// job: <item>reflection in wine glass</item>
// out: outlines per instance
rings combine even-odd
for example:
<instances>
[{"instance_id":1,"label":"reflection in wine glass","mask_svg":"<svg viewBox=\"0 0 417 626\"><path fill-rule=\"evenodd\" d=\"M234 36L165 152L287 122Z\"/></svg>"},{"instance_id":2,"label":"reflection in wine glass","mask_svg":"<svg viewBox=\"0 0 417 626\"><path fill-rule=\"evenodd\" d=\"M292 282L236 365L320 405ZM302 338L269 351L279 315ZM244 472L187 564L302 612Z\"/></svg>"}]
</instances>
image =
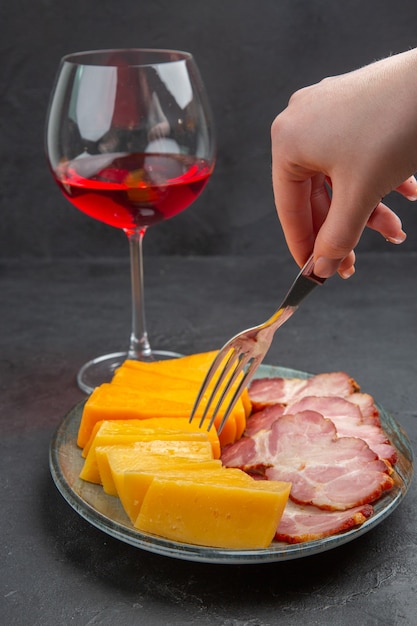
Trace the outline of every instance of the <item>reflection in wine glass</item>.
<instances>
[{"instance_id":1,"label":"reflection in wine glass","mask_svg":"<svg viewBox=\"0 0 417 626\"><path fill-rule=\"evenodd\" d=\"M83 366L77 376L79 386L89 394L100 383L110 380L115 370L126 358L144 360L175 357L177 353L151 350L145 323L142 247L143 237L148 227L171 217L188 207L202 191L213 170L215 161L215 146L212 122L204 87L192 55L185 52L162 50L129 49L85 52L66 56L61 62L48 113L46 136L46 151L51 172L66 198L80 210L94 218L123 230L128 237L130 249L132 296L132 330L128 350L95 358Z\"/></svg>"}]
</instances>

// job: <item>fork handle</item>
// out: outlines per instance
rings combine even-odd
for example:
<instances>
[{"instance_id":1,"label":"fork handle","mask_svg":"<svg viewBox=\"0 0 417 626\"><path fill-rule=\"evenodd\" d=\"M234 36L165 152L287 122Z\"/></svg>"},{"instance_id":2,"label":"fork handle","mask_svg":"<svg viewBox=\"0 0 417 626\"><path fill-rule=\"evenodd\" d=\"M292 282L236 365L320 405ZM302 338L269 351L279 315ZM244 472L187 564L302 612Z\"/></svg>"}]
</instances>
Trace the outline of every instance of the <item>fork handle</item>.
<instances>
[{"instance_id":1,"label":"fork handle","mask_svg":"<svg viewBox=\"0 0 417 626\"><path fill-rule=\"evenodd\" d=\"M280 308L281 309L289 308L296 309L304 298L318 285L322 285L327 279L316 276L313 271L314 266L313 255L311 255L297 276L286 296Z\"/></svg>"},{"instance_id":2,"label":"fork handle","mask_svg":"<svg viewBox=\"0 0 417 626\"><path fill-rule=\"evenodd\" d=\"M324 283L326 279L318 276L314 274L314 265L313 254L311 254L311 255L305 264L302 268L299 274L309 278L319 284L323 284Z\"/></svg>"}]
</instances>

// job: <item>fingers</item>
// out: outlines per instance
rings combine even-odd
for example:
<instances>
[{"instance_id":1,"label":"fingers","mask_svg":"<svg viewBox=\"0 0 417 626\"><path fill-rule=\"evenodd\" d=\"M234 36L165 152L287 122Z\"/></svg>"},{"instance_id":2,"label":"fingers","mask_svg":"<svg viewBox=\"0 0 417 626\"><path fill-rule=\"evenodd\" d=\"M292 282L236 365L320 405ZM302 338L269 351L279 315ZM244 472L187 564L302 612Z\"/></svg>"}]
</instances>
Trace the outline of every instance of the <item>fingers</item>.
<instances>
[{"instance_id":1,"label":"fingers","mask_svg":"<svg viewBox=\"0 0 417 626\"><path fill-rule=\"evenodd\" d=\"M314 270L317 275L323 277L329 277L337 272L344 278L349 278L355 271L354 264L355 260L353 250L363 231L363 216L366 211L343 211L332 203L327 217L317 237L315 247L315 261ZM402 224L400 218L390 209L384 203L380 202L373 211L366 222L366 226L378 232L388 241L395 244L400 244L404 242L407 234L402 230ZM345 237L341 237L341 233L346 233Z\"/></svg>"},{"instance_id":2,"label":"fingers","mask_svg":"<svg viewBox=\"0 0 417 626\"><path fill-rule=\"evenodd\" d=\"M324 278L328 278L337 272L344 279L350 278L355 272L355 255L353 249L344 259L333 259L321 256L315 257L314 268L314 273L318 276Z\"/></svg>"},{"instance_id":3,"label":"fingers","mask_svg":"<svg viewBox=\"0 0 417 626\"><path fill-rule=\"evenodd\" d=\"M313 249L315 237L312 214L310 204L311 180L298 181L274 178L273 183L276 207L278 215L289 249L295 260L300 267L304 264Z\"/></svg>"},{"instance_id":4,"label":"fingers","mask_svg":"<svg viewBox=\"0 0 417 626\"><path fill-rule=\"evenodd\" d=\"M386 205L380 201L368 217L369 210L352 202L339 201L334 193L331 203L323 176L316 176L306 181L280 184L277 193L277 210L290 250L298 264L302 266L314 247L315 273L319 276L326 278L337 272L343 278L349 278L355 271L355 259L354 250L366 225L379 233L388 241L394 244L402 244L406 238L400 218ZM413 183L406 181L405 191L409 194Z\"/></svg>"},{"instance_id":5,"label":"fingers","mask_svg":"<svg viewBox=\"0 0 417 626\"><path fill-rule=\"evenodd\" d=\"M386 204L379 202L366 220L367 209L354 202L349 202L351 208L333 192L333 198L326 217L321 227L318 231L314 249L315 267L315 273L322 277L328 277L337 272L344 278L349 278L355 271L354 265L355 259L353 251L363 231L365 225L378 232L388 241L397 245L403 243L406 238L406 234L403 230L400 218ZM417 182L415 177L411 176L395 189L409 200L417 199Z\"/></svg>"},{"instance_id":6,"label":"fingers","mask_svg":"<svg viewBox=\"0 0 417 626\"><path fill-rule=\"evenodd\" d=\"M313 249L316 237L326 220L330 205L330 199L324 176L318 175L304 181L293 181L283 180L278 184L274 185L278 215L290 250L300 267L304 264ZM355 255L352 248L343 258L338 258L333 261L322 258L316 259L315 273L320 276L326 277L338 272L342 278L347 279L355 272Z\"/></svg>"},{"instance_id":7,"label":"fingers","mask_svg":"<svg viewBox=\"0 0 417 626\"><path fill-rule=\"evenodd\" d=\"M343 279L347 279L351 277L355 272L355 264L356 258L353 250L343 259L338 268L338 273Z\"/></svg>"},{"instance_id":8,"label":"fingers","mask_svg":"<svg viewBox=\"0 0 417 626\"><path fill-rule=\"evenodd\" d=\"M395 244L401 244L406 238L406 234L402 229L402 224L400 219L391 209L381 202L377 206L372 213L367 222L368 227L378 232L387 240Z\"/></svg>"},{"instance_id":9,"label":"fingers","mask_svg":"<svg viewBox=\"0 0 417 626\"><path fill-rule=\"evenodd\" d=\"M409 178L396 188L396 191L400 193L408 199L408 200L413 201L417 200L417 181L414 175Z\"/></svg>"},{"instance_id":10,"label":"fingers","mask_svg":"<svg viewBox=\"0 0 417 626\"><path fill-rule=\"evenodd\" d=\"M351 185L345 184L336 185L333 180L332 201L326 218L317 234L314 249L314 257L315 261L314 270L317 275L327 279L338 271L345 279L354 272L354 262L353 251L357 244L373 209L368 209L369 200L364 201L360 192L354 193Z\"/></svg>"},{"instance_id":11,"label":"fingers","mask_svg":"<svg viewBox=\"0 0 417 626\"><path fill-rule=\"evenodd\" d=\"M274 123L272 138L272 176L276 208L289 249L299 266L303 265L314 247L315 273L319 276L326 278L337 272L345 279L355 272L355 259L354 250L366 226L378 232L387 240L395 244L401 244L406 237L399 217L378 199L390 189L386 176L375 179L375 169L366 170L359 165L349 170L343 162L337 167L330 167L327 159L319 155L319 160L307 142L302 146L307 156L300 155L300 146L294 139L294 129L303 134L290 120L282 118L279 125L276 119ZM417 200L417 181L414 175L406 180L394 189L409 200ZM312 137L316 143L320 143L320 138L317 134ZM328 194L328 186L332 188L332 199ZM321 154L328 155L325 150Z\"/></svg>"},{"instance_id":12,"label":"fingers","mask_svg":"<svg viewBox=\"0 0 417 626\"><path fill-rule=\"evenodd\" d=\"M315 237L320 230L327 217L331 203L328 188L331 188L331 181L320 176L316 176L312 182L311 201L311 209L313 216L313 224ZM346 279L353 275L355 271L355 255L352 249L348 255L335 265L336 270L342 278ZM326 180L328 186L324 185Z\"/></svg>"}]
</instances>

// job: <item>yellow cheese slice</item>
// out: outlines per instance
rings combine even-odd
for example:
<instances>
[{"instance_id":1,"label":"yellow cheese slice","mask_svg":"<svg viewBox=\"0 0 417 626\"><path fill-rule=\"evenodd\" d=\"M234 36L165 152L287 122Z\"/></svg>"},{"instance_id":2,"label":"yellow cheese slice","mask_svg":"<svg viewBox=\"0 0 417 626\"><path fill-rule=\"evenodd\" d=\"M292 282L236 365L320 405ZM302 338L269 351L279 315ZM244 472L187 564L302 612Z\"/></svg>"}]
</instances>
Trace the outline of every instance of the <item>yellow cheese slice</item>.
<instances>
[{"instance_id":1,"label":"yellow cheese slice","mask_svg":"<svg viewBox=\"0 0 417 626\"><path fill-rule=\"evenodd\" d=\"M242 470L235 468L227 468L220 466L210 466L207 462L183 464L174 464L170 467L157 465L135 471L125 471L123 478L117 482L118 495L127 514L134 525L140 510L146 493L154 478L194 480L216 484L238 484L247 485L252 483L253 479Z\"/></svg>"},{"instance_id":2,"label":"yellow cheese slice","mask_svg":"<svg viewBox=\"0 0 417 626\"><path fill-rule=\"evenodd\" d=\"M152 362L145 362L130 360L126 360L121 367L117 369L113 378L112 382L123 384L130 375L129 384L141 385L141 377L146 377L153 374L155 380L160 381L162 377L169 384L166 378L177 379L191 383L197 383L193 390L194 399L214 359L219 352L215 351L210 352L200 353L194 354L177 359L170 359L162 361ZM244 408L245 417L248 418L252 410L252 406L248 391L245 387L241 395L238 405L242 404ZM230 399L243 377L243 371L237 379L232 388L232 392L226 397ZM243 433L245 426L245 420L236 425L238 429L237 437L240 438ZM219 368L219 373L226 362L227 356ZM214 385L214 380L208 388L210 393ZM225 401L227 407L227 398Z\"/></svg>"},{"instance_id":3,"label":"yellow cheese slice","mask_svg":"<svg viewBox=\"0 0 417 626\"><path fill-rule=\"evenodd\" d=\"M220 548L239 549L259 549L268 547L273 539L290 492L290 484L273 481L253 481L252 486L211 484L182 480L172 480L155 477L147 490L135 526L138 530L160 536L175 541ZM259 483L270 483L268 487Z\"/></svg>"},{"instance_id":4,"label":"yellow cheese slice","mask_svg":"<svg viewBox=\"0 0 417 626\"><path fill-rule=\"evenodd\" d=\"M116 372L111 383L102 384L91 394L85 405L79 430L77 442L81 449L85 447L97 422L112 419L137 419L166 417L189 418L195 399L206 374L217 352L213 351L170 360L149 363L127 360ZM252 406L246 389L237 402L220 435L220 441L222 446L232 443L241 437L246 427L246 419L250 414ZM224 402L215 421L215 427L221 421L223 414L243 374L234 385ZM201 407L194 420L199 420L206 405L213 385L212 383L201 402ZM214 400L207 417L210 417L217 404Z\"/></svg>"},{"instance_id":5,"label":"yellow cheese slice","mask_svg":"<svg viewBox=\"0 0 417 626\"><path fill-rule=\"evenodd\" d=\"M96 448L108 445L128 445L140 442L152 442L156 441L175 442L186 442L190 441L203 442L208 442L207 434L202 432L187 432L171 430L153 429L136 429L129 424L116 432L108 422L103 422L94 439L90 446L79 477L89 482L100 484L100 475L96 455Z\"/></svg>"},{"instance_id":6,"label":"yellow cheese slice","mask_svg":"<svg viewBox=\"0 0 417 626\"><path fill-rule=\"evenodd\" d=\"M105 383L96 388L92 393L84 406L82 417L78 433L77 444L82 448L86 445L97 422L107 420L117 420L159 418L189 418L191 411L194 395L188 392L181 396L180 392L162 388L158 391L152 389L147 393L143 390L129 388ZM243 405L235 407L219 437L220 442L222 446L235 442L237 436L236 415L240 424L246 420ZM202 415L203 406L196 416L196 424ZM220 412L215 421L215 425L219 423L222 417Z\"/></svg>"},{"instance_id":7,"label":"yellow cheese slice","mask_svg":"<svg viewBox=\"0 0 417 626\"><path fill-rule=\"evenodd\" d=\"M124 443L115 438L143 433L147 435L153 434L155 439L158 439L158 433L197 433L209 440L212 446L214 458L220 458L221 451L219 439L215 428L208 429L208 419L199 429L199 424L196 419L190 424L188 418L176 418L174 422L171 418L153 418L155 419L131 420L105 420L96 423L89 439L82 451L82 456L86 458L97 434L101 437L105 435L110 438L114 435L115 441L108 441L102 442L97 440L95 445L104 445ZM186 440L194 437L184 436Z\"/></svg>"},{"instance_id":8,"label":"yellow cheese slice","mask_svg":"<svg viewBox=\"0 0 417 626\"><path fill-rule=\"evenodd\" d=\"M215 350L202 353L197 353L177 358L158 361L148 362L132 360L126 360L116 372L123 368L128 368L139 373L153 373L159 376L170 376L175 378L179 377L184 379L202 381L219 351Z\"/></svg>"},{"instance_id":9,"label":"yellow cheese slice","mask_svg":"<svg viewBox=\"0 0 417 626\"><path fill-rule=\"evenodd\" d=\"M182 447L175 442L171 442L169 447L151 442L139 442L128 446L105 446L96 448L96 458L99 470L100 480L105 492L110 495L118 495L117 482L123 479L124 472L133 469L147 468L152 459L156 457L159 461L172 466L176 464L178 460L184 461L213 461L220 467L222 461L213 459L211 444L207 442L202 443L196 442L185 442Z\"/></svg>"}]
</instances>

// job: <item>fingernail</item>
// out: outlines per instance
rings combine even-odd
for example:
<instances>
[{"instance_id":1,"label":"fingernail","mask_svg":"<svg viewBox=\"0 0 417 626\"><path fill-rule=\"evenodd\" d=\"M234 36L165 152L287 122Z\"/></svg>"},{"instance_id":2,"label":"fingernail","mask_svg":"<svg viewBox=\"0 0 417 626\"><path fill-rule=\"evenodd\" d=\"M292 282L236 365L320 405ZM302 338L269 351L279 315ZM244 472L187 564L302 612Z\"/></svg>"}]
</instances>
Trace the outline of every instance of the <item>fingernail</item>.
<instances>
[{"instance_id":1,"label":"fingernail","mask_svg":"<svg viewBox=\"0 0 417 626\"><path fill-rule=\"evenodd\" d=\"M336 273L340 264L342 259L331 259L323 257L319 257L314 264L314 273L318 276L322 278L327 278L331 276Z\"/></svg>"},{"instance_id":2,"label":"fingernail","mask_svg":"<svg viewBox=\"0 0 417 626\"><path fill-rule=\"evenodd\" d=\"M405 197L410 201L416 201L417 199L417 195L408 195L408 193Z\"/></svg>"},{"instance_id":3,"label":"fingernail","mask_svg":"<svg viewBox=\"0 0 417 626\"><path fill-rule=\"evenodd\" d=\"M339 274L343 279L347 279L351 277L355 272L355 267L352 265L351 267L343 271L339 272Z\"/></svg>"},{"instance_id":4,"label":"fingernail","mask_svg":"<svg viewBox=\"0 0 417 626\"><path fill-rule=\"evenodd\" d=\"M402 231L395 237L387 237L386 240L394 244L400 244L404 242L406 238L407 234L403 231Z\"/></svg>"}]
</instances>

